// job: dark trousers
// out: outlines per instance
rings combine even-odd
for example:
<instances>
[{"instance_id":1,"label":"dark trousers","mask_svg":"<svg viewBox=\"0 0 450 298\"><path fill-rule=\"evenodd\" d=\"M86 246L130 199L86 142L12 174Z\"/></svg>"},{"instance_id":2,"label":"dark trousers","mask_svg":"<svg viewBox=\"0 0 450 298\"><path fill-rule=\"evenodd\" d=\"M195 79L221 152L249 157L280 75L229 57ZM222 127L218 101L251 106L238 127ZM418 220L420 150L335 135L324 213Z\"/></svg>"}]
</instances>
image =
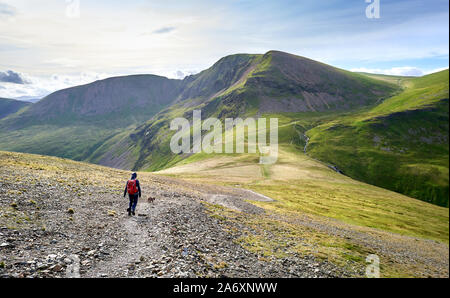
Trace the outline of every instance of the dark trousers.
<instances>
[{"instance_id":1,"label":"dark trousers","mask_svg":"<svg viewBox=\"0 0 450 298\"><path fill-rule=\"evenodd\" d=\"M129 210L133 212L135 211L138 201L138 194L134 194L134 195L129 194Z\"/></svg>"}]
</instances>

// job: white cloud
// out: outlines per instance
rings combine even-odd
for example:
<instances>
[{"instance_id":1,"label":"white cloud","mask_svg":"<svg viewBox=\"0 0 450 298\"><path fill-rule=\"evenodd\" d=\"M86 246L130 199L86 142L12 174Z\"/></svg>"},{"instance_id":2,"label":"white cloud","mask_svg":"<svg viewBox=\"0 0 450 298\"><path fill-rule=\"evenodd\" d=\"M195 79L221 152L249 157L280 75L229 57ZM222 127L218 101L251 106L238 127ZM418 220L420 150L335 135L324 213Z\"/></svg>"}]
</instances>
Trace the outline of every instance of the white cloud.
<instances>
[{"instance_id":1,"label":"white cloud","mask_svg":"<svg viewBox=\"0 0 450 298\"><path fill-rule=\"evenodd\" d=\"M77 60L68 58L60 57L62 58L57 58L46 60L43 63L45 64L62 67L67 68L73 68L81 65L82 64L80 60Z\"/></svg>"},{"instance_id":2,"label":"white cloud","mask_svg":"<svg viewBox=\"0 0 450 298\"><path fill-rule=\"evenodd\" d=\"M75 84L87 82L78 73L107 73L111 76L128 74L149 73L180 79L196 70L203 70L225 55L239 53L264 53L269 50L280 50L303 56L348 69L355 66L371 66L383 61L383 68L398 65L396 61L413 61L417 59L439 59L444 63L448 63L448 10L435 10L431 13L424 14L422 10L412 14L408 10L414 3L424 5L422 1L401 1L397 8L387 3L383 4L382 20L368 21L364 14L365 3L361 2L360 8L349 4L338 10L337 3L349 3L345 0L331 1L337 5L321 4L329 1L294 1L286 5L279 1L262 1L255 6L256 1L80 1L80 18L69 18L66 14L67 5L72 1L56 0L0 0L0 70L12 69L30 75L36 82L27 86L8 86L6 90L13 95L22 92L41 94L70 86L68 82ZM390 69L368 69L359 71L405 75L420 75L432 71L413 67L399 67ZM404 11L400 14L388 16L388 12ZM54 73L58 74L59 80L50 79ZM411 62L407 62L411 65L427 65ZM59 77L64 74L69 77L64 80ZM446 64L434 63L435 67ZM434 7L435 3L426 6Z\"/></svg>"},{"instance_id":3,"label":"white cloud","mask_svg":"<svg viewBox=\"0 0 450 298\"><path fill-rule=\"evenodd\" d=\"M169 33L175 30L177 28L170 26L166 27L163 27L153 31L152 33L155 34L162 34Z\"/></svg>"},{"instance_id":4,"label":"white cloud","mask_svg":"<svg viewBox=\"0 0 450 298\"><path fill-rule=\"evenodd\" d=\"M163 76L165 76L172 79L183 79L188 76L191 75L193 75L199 72L200 71L186 70L182 70L184 71L179 70L178 71L170 72L167 73Z\"/></svg>"},{"instance_id":5,"label":"white cloud","mask_svg":"<svg viewBox=\"0 0 450 298\"><path fill-rule=\"evenodd\" d=\"M93 73L84 73L69 75L54 74L50 76L45 76L41 77L37 76L32 76L21 73L20 75L27 80L28 84L17 84L9 82L0 82L0 97L9 98L41 98L55 91L79 85L86 84L91 82L109 77L107 74Z\"/></svg>"},{"instance_id":6,"label":"white cloud","mask_svg":"<svg viewBox=\"0 0 450 298\"><path fill-rule=\"evenodd\" d=\"M29 83L24 77L24 76L19 73L15 72L11 70L6 70L8 71L0 71L0 82L4 82L18 84L25 84Z\"/></svg>"},{"instance_id":7,"label":"white cloud","mask_svg":"<svg viewBox=\"0 0 450 298\"><path fill-rule=\"evenodd\" d=\"M58 90L89 83L110 77L124 75L129 75L119 73L113 74L90 72L84 72L77 74L56 74L40 76L35 76L22 73L15 73L28 83L26 84L19 84L12 82L0 82L0 97L17 99L22 98L42 98L49 94ZM139 73L144 73L161 75L173 79L182 79L187 76L195 74L199 72L198 70L189 70L167 71L154 69L154 71L142 72L136 72Z\"/></svg>"},{"instance_id":8,"label":"white cloud","mask_svg":"<svg viewBox=\"0 0 450 298\"><path fill-rule=\"evenodd\" d=\"M0 15L3 17L11 17L15 16L17 12L15 7L12 6L5 3L1 3L0 1Z\"/></svg>"},{"instance_id":9,"label":"white cloud","mask_svg":"<svg viewBox=\"0 0 450 298\"><path fill-rule=\"evenodd\" d=\"M446 69L448 69L448 67L441 68L430 70L423 70L419 68L415 67L406 66L404 67L395 67L388 69L384 69L362 68L355 68L351 69L351 71L356 72L362 72L378 74L392 75L401 76L421 76L432 73L440 71Z\"/></svg>"}]
</instances>

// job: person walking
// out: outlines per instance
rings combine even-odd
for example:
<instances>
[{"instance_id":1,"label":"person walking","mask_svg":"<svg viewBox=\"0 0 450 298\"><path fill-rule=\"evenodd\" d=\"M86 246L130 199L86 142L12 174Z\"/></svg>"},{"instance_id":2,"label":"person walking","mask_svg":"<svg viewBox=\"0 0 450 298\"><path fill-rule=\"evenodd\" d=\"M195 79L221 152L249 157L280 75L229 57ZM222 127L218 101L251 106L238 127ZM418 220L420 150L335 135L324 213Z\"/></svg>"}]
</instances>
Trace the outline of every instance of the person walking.
<instances>
[{"instance_id":1,"label":"person walking","mask_svg":"<svg viewBox=\"0 0 450 298\"><path fill-rule=\"evenodd\" d=\"M124 192L124 197L126 197L127 192L129 196L129 206L127 210L129 216L134 215L135 215L136 205L137 207L138 200L141 196L141 190L139 180L135 179L137 178L137 174L136 173L132 173L131 179L127 181Z\"/></svg>"}]
</instances>

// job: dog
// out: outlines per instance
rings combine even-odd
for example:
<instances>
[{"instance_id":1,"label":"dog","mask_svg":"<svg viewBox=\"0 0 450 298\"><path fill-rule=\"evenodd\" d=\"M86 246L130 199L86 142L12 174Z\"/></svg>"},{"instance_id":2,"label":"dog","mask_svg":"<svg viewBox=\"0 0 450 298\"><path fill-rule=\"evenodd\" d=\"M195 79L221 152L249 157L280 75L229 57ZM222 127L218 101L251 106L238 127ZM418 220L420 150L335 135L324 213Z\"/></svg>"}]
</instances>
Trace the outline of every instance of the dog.
<instances>
[{"instance_id":1,"label":"dog","mask_svg":"<svg viewBox=\"0 0 450 298\"><path fill-rule=\"evenodd\" d=\"M147 199L148 203L153 203L155 199L154 197L150 197Z\"/></svg>"}]
</instances>

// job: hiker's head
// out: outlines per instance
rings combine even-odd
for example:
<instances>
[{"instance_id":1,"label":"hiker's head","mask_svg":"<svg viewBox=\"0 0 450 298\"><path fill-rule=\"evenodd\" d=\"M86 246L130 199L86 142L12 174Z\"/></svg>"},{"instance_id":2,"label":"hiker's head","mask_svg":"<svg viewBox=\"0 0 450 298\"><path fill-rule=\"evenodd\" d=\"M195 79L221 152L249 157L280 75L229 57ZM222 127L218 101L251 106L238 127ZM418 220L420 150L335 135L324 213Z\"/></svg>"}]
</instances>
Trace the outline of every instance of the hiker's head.
<instances>
[{"instance_id":1,"label":"hiker's head","mask_svg":"<svg viewBox=\"0 0 450 298\"><path fill-rule=\"evenodd\" d=\"M132 172L131 179L136 179L137 175L138 174L134 172L133 174Z\"/></svg>"}]
</instances>

